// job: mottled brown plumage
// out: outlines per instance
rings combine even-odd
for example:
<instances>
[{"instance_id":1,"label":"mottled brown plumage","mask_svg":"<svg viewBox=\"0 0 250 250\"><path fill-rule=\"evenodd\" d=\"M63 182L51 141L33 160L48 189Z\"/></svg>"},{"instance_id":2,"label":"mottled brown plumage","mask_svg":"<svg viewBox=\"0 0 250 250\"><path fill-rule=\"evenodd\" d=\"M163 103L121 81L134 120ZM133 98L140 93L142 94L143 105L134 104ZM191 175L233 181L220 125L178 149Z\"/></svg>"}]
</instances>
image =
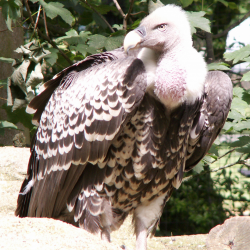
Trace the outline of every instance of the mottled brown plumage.
<instances>
[{"instance_id":1,"label":"mottled brown plumage","mask_svg":"<svg viewBox=\"0 0 250 250\"><path fill-rule=\"evenodd\" d=\"M165 204L170 197L173 189L180 186L184 172L193 168L207 152L223 126L230 108L232 96L232 85L228 76L220 72L211 72L207 74L205 62L199 53L193 48L188 20L183 10L172 4L157 10L143 20L140 26L125 37L124 48L91 56L65 69L44 85L44 91L29 104L28 111L34 114L34 122L39 124L32 146L27 178L23 183L19 197L16 215L23 217L27 216L56 218L73 223L93 233L101 233L103 239L110 240L110 231L118 229L129 213L133 213L137 240L136 249L146 249L146 236L156 227Z\"/></svg>"}]
</instances>

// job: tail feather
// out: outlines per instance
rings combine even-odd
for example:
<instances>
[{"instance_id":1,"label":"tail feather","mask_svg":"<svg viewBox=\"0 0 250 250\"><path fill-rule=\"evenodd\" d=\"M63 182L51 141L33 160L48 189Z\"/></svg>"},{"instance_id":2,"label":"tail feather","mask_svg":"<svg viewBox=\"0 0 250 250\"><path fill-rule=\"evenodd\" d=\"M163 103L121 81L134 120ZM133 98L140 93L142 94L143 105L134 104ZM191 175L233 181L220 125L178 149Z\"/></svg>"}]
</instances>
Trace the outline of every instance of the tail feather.
<instances>
[{"instance_id":1,"label":"tail feather","mask_svg":"<svg viewBox=\"0 0 250 250\"><path fill-rule=\"evenodd\" d=\"M20 217L24 217L28 216L28 212L30 200L32 192L32 188L34 183L34 179L35 173L34 169L36 169L40 166L38 166L39 162L37 160L37 156L34 149L35 141L35 135L33 136L31 147L31 156L29 160L27 172L27 175L24 181L23 181L17 201L17 208L15 212L15 215Z\"/></svg>"}]
</instances>

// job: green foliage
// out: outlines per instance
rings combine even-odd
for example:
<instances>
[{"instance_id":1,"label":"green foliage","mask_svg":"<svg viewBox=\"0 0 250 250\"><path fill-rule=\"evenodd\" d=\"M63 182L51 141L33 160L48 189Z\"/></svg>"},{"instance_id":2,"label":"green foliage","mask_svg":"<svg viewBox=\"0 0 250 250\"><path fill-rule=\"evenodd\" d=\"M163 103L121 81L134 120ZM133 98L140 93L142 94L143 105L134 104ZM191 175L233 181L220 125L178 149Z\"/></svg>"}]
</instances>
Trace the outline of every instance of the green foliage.
<instances>
[{"instance_id":1,"label":"green foliage","mask_svg":"<svg viewBox=\"0 0 250 250\"><path fill-rule=\"evenodd\" d=\"M12 27L11 26L13 21L15 23L21 16L21 12L22 2L19 0L10 0L6 1L2 0L0 2L0 6L2 10L2 13L7 25L8 29L12 31Z\"/></svg>"},{"instance_id":2,"label":"green foliage","mask_svg":"<svg viewBox=\"0 0 250 250\"><path fill-rule=\"evenodd\" d=\"M250 92L240 87L235 87L233 90L233 100L231 106L231 110L228 116L228 119L224 127L224 130L231 133L238 134L243 132L248 133L250 132Z\"/></svg>"},{"instance_id":3,"label":"green foliage","mask_svg":"<svg viewBox=\"0 0 250 250\"><path fill-rule=\"evenodd\" d=\"M148 10L149 13L151 13L155 10L160 7L163 7L164 5L161 1L157 0L156 2L152 1L149 1Z\"/></svg>"},{"instance_id":4,"label":"green foliage","mask_svg":"<svg viewBox=\"0 0 250 250\"><path fill-rule=\"evenodd\" d=\"M31 2L35 3L39 2L39 3L45 10L46 14L49 18L53 19L58 16L60 16L66 23L70 25L72 24L74 20L73 16L70 11L64 8L62 3L58 2L51 2L47 3L43 0L31 0Z\"/></svg>"},{"instance_id":5,"label":"green foliage","mask_svg":"<svg viewBox=\"0 0 250 250\"><path fill-rule=\"evenodd\" d=\"M183 8L185 8L193 3L193 0L181 0L181 1Z\"/></svg>"},{"instance_id":6,"label":"green foliage","mask_svg":"<svg viewBox=\"0 0 250 250\"><path fill-rule=\"evenodd\" d=\"M207 65L207 67L209 71L218 70L224 71L225 70L230 70L230 65L226 64L227 63L223 63L219 62L221 63L211 63Z\"/></svg>"},{"instance_id":7,"label":"green foliage","mask_svg":"<svg viewBox=\"0 0 250 250\"><path fill-rule=\"evenodd\" d=\"M250 45L245 45L247 46L243 47L240 49L236 51L229 53L225 53L224 56L227 61L229 61L233 60L234 65L235 64L241 60L248 60L250 55Z\"/></svg>"},{"instance_id":8,"label":"green foliage","mask_svg":"<svg viewBox=\"0 0 250 250\"><path fill-rule=\"evenodd\" d=\"M199 28L207 32L211 32L210 27L210 21L206 18L204 18L204 15L207 14L203 11L198 11L200 12L187 12L188 17L190 22L192 35L194 33L196 33L196 28Z\"/></svg>"},{"instance_id":9,"label":"green foliage","mask_svg":"<svg viewBox=\"0 0 250 250\"><path fill-rule=\"evenodd\" d=\"M225 57L226 61L232 61L233 59L233 64L236 64L240 62L241 61L249 62L250 64L250 49L250 45L247 45L236 51L229 53L225 53L224 55L224 59ZM242 81L250 81L250 71L248 71L248 72L244 74L241 80ZM250 65L249 63L248 67L250 67Z\"/></svg>"},{"instance_id":10,"label":"green foliage","mask_svg":"<svg viewBox=\"0 0 250 250\"><path fill-rule=\"evenodd\" d=\"M18 129L16 125L10 122L6 121L1 121L0 119L0 135L3 135L6 128L17 129Z\"/></svg>"},{"instance_id":11,"label":"green foliage","mask_svg":"<svg viewBox=\"0 0 250 250\"><path fill-rule=\"evenodd\" d=\"M15 60L13 66L15 70L11 76L8 80L8 98L7 103L12 106L13 111L19 108L25 107L31 100L35 96L36 86L42 83L44 78L42 72L42 65L41 63L44 57L50 52L37 44L34 41L27 44L16 49L16 52L22 55L21 60Z\"/></svg>"},{"instance_id":12,"label":"green foliage","mask_svg":"<svg viewBox=\"0 0 250 250\"><path fill-rule=\"evenodd\" d=\"M6 112L8 117L8 121L11 123L15 124L19 122L20 122L31 131L32 130L34 129L34 125L31 123L32 117L33 116L27 113L26 112L24 107L22 108L17 109L19 110L12 111L12 108L6 105L3 105L2 108L5 109ZM16 128L13 124L11 128Z\"/></svg>"},{"instance_id":13,"label":"green foliage","mask_svg":"<svg viewBox=\"0 0 250 250\"><path fill-rule=\"evenodd\" d=\"M2 62L9 63L13 63L15 60L12 58L10 58L0 57L0 61Z\"/></svg>"}]
</instances>

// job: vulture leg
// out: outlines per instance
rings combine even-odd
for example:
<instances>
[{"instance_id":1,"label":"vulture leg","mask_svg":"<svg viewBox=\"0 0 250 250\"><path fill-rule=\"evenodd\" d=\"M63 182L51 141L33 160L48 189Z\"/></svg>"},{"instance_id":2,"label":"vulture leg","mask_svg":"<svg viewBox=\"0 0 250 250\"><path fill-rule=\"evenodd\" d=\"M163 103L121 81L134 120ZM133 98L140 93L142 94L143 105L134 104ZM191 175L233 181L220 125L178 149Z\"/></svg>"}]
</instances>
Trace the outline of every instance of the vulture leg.
<instances>
[{"instance_id":1,"label":"vulture leg","mask_svg":"<svg viewBox=\"0 0 250 250\"><path fill-rule=\"evenodd\" d=\"M136 250L146 250L147 248L147 229L145 225L141 219L137 217L135 220L135 225L136 241Z\"/></svg>"},{"instance_id":2,"label":"vulture leg","mask_svg":"<svg viewBox=\"0 0 250 250\"><path fill-rule=\"evenodd\" d=\"M108 242L111 242L110 234L111 232L112 219L111 220L112 216L111 207L110 207L108 202L106 201L104 201L104 209L105 213L101 214L100 218L101 220L102 228L101 235L101 239Z\"/></svg>"},{"instance_id":3,"label":"vulture leg","mask_svg":"<svg viewBox=\"0 0 250 250\"><path fill-rule=\"evenodd\" d=\"M108 242L111 242L110 235L110 227L108 226L109 227L104 227L102 230L101 235L101 239Z\"/></svg>"}]
</instances>

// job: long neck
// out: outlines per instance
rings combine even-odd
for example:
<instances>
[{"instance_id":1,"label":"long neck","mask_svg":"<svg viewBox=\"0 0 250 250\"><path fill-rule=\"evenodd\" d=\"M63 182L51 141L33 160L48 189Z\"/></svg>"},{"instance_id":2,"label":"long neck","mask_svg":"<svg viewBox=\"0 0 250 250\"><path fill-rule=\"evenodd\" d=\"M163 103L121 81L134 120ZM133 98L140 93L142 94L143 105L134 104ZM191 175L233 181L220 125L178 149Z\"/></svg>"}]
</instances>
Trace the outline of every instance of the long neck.
<instances>
[{"instance_id":1,"label":"long neck","mask_svg":"<svg viewBox=\"0 0 250 250\"><path fill-rule=\"evenodd\" d=\"M168 107L172 109L180 105L185 99L185 95L187 80L187 74L185 65L182 61L185 54L185 50L177 47L168 51L163 55L159 58L158 65L155 76L155 86L154 92L159 99Z\"/></svg>"}]
</instances>

